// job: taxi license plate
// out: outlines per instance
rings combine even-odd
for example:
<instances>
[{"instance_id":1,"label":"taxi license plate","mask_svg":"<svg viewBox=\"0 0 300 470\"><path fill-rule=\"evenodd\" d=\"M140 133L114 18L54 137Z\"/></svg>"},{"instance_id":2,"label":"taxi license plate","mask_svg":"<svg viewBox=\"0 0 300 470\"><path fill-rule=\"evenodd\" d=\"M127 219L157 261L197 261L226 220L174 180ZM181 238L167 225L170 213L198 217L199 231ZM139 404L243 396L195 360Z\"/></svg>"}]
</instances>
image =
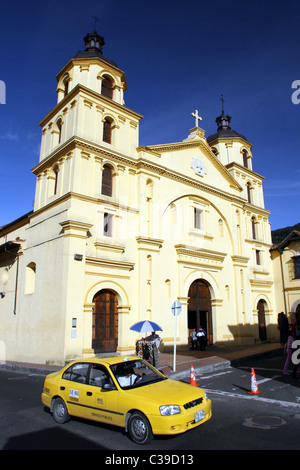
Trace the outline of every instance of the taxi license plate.
<instances>
[{"instance_id":1,"label":"taxi license plate","mask_svg":"<svg viewBox=\"0 0 300 470\"><path fill-rule=\"evenodd\" d=\"M204 419L205 415L205 414L204 410L201 410L195 413L195 423L200 421L200 420Z\"/></svg>"}]
</instances>

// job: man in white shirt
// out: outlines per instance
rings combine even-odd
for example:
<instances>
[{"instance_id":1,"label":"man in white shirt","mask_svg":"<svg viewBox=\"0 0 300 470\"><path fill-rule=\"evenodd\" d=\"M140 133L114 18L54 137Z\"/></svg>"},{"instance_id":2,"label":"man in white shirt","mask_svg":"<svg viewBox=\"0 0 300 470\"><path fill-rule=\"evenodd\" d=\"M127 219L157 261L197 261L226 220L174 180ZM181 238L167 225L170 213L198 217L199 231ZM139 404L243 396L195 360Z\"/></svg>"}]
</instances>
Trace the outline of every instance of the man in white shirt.
<instances>
[{"instance_id":1,"label":"man in white shirt","mask_svg":"<svg viewBox=\"0 0 300 470\"><path fill-rule=\"evenodd\" d=\"M118 381L121 387L130 386L128 385L133 385L138 376L136 375L132 372L127 372L129 373L125 376L122 376L118 377Z\"/></svg>"},{"instance_id":2,"label":"man in white shirt","mask_svg":"<svg viewBox=\"0 0 300 470\"><path fill-rule=\"evenodd\" d=\"M194 328L190 335L191 341L191 343L192 349L197 348L197 336L196 331Z\"/></svg>"}]
</instances>

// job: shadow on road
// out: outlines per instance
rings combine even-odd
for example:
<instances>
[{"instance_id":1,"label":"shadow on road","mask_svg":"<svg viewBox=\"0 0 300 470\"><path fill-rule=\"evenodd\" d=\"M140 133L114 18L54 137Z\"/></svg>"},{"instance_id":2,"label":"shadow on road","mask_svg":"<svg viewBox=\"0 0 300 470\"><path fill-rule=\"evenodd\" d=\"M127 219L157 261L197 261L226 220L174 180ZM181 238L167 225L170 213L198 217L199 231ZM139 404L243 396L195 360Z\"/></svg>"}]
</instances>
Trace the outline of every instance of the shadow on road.
<instances>
[{"instance_id":1,"label":"shadow on road","mask_svg":"<svg viewBox=\"0 0 300 470\"><path fill-rule=\"evenodd\" d=\"M59 427L53 427L48 429L19 435L9 438L2 450L106 450L108 449L98 444Z\"/></svg>"}]
</instances>

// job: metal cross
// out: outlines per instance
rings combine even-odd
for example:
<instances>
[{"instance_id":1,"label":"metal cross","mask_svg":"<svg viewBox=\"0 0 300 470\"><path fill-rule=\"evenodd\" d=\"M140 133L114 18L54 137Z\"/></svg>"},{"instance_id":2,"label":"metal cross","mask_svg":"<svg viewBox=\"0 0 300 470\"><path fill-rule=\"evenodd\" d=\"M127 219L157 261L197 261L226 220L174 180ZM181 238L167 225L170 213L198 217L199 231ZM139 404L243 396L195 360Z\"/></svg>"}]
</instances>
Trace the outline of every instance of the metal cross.
<instances>
[{"instance_id":1,"label":"metal cross","mask_svg":"<svg viewBox=\"0 0 300 470\"><path fill-rule=\"evenodd\" d=\"M195 110L195 112L190 114L194 117L195 117L195 122L196 126L194 127L198 127L198 121L203 119L202 118L202 116L201 118L198 114L198 110Z\"/></svg>"},{"instance_id":2,"label":"metal cross","mask_svg":"<svg viewBox=\"0 0 300 470\"><path fill-rule=\"evenodd\" d=\"M94 30L96 31L96 27L97 21L101 21L100 20L96 15L91 17L95 20L95 26Z\"/></svg>"},{"instance_id":3,"label":"metal cross","mask_svg":"<svg viewBox=\"0 0 300 470\"><path fill-rule=\"evenodd\" d=\"M221 96L221 99L220 99L222 102L222 114L224 114L224 102L223 93Z\"/></svg>"}]
</instances>

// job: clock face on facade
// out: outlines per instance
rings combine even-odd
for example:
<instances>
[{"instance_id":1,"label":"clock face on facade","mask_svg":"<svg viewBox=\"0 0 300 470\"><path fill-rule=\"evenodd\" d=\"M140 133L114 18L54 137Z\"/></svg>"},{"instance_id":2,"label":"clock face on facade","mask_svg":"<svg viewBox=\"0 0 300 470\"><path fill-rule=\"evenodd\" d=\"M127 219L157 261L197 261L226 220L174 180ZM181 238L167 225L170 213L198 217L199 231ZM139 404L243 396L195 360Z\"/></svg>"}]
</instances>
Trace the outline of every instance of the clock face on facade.
<instances>
[{"instance_id":1,"label":"clock face on facade","mask_svg":"<svg viewBox=\"0 0 300 470\"><path fill-rule=\"evenodd\" d=\"M202 177L207 174L205 166L202 160L198 157L193 157L191 165L191 168L193 168L195 173L196 174Z\"/></svg>"}]
</instances>

